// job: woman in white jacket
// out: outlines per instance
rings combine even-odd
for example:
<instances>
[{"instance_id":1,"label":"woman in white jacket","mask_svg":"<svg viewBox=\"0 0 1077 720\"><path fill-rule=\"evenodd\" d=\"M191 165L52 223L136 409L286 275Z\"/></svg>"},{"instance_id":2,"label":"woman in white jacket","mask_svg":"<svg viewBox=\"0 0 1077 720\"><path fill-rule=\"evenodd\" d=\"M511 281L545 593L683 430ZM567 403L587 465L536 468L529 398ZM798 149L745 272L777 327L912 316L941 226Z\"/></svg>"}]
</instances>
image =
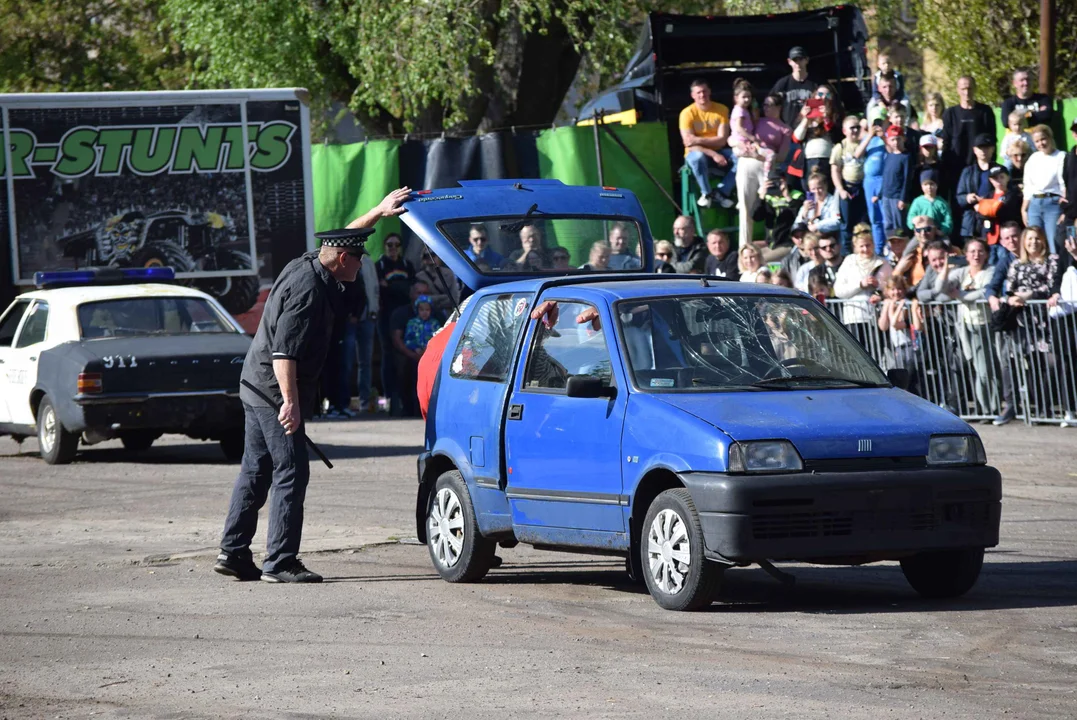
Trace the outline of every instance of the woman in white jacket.
<instances>
[{"instance_id":1,"label":"woman in white jacket","mask_svg":"<svg viewBox=\"0 0 1077 720\"><path fill-rule=\"evenodd\" d=\"M846 257L839 268L835 279L834 290L835 296L842 300L842 321L867 350L875 357L880 357L884 347L883 340L877 324L875 305L881 300L880 290L892 274L892 268L885 258L875 254L873 237L869 226L861 224L854 229L853 244L854 253Z\"/></svg>"}]
</instances>

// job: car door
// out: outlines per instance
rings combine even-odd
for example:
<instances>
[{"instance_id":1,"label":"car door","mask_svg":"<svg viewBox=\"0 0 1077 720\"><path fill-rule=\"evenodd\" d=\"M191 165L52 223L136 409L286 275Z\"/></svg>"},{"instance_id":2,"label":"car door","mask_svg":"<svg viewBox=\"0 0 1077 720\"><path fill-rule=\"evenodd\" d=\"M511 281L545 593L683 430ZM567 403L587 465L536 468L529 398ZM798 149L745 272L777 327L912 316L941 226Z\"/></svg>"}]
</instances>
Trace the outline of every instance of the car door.
<instances>
[{"instance_id":1,"label":"car door","mask_svg":"<svg viewBox=\"0 0 1077 720\"><path fill-rule=\"evenodd\" d=\"M5 361L5 365L12 389L9 402L10 422L19 425L35 425L35 420L30 403L30 394L37 382L39 353L44 349L47 337L49 306L45 300L35 300L28 309Z\"/></svg>"},{"instance_id":2,"label":"car door","mask_svg":"<svg viewBox=\"0 0 1077 720\"><path fill-rule=\"evenodd\" d=\"M0 423L13 423L11 409L24 399L27 404L29 390L21 380L19 367L21 364L16 361L15 341L18 331L31 304L30 299L22 299L14 302L0 318Z\"/></svg>"},{"instance_id":3,"label":"car door","mask_svg":"<svg viewBox=\"0 0 1077 720\"><path fill-rule=\"evenodd\" d=\"M622 381L618 392L611 360L608 318L599 315L598 321L576 321L601 309L594 303L566 298L558 300L559 314L551 328L532 320L527 345L510 399L504 433L507 470L507 493L518 538L542 541L542 536L557 544L602 544L601 533L624 533L623 507L628 503L622 494L621 434L627 398ZM567 382L571 375L599 376L604 386L615 388L613 397L568 397ZM562 530L593 531L598 534L566 533Z\"/></svg>"}]
</instances>

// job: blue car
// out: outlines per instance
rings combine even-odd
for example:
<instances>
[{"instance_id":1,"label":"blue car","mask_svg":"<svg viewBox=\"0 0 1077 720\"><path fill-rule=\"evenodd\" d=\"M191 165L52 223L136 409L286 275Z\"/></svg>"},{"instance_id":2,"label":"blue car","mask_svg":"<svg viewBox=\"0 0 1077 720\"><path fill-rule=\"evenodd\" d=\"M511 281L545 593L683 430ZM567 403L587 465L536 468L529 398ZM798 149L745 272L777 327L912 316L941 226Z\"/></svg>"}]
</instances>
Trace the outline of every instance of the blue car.
<instances>
[{"instance_id":1,"label":"blue car","mask_svg":"<svg viewBox=\"0 0 1077 720\"><path fill-rule=\"evenodd\" d=\"M896 559L914 590L931 598L958 597L975 585L986 549L999 543L1001 474L988 465L980 438L965 421L901 389L908 379L901 370L884 374L848 331L816 301L791 289L703 277L611 270L610 255L635 254L645 272L652 268L652 238L642 208L631 192L622 189L566 186L557 181L465 181L456 189L416 193L403 220L475 293L465 301L441 359L426 423L426 450L418 460L417 529L439 574L449 582L478 581L495 562L495 548L527 543L537 548L623 556L630 575L645 582L657 604L671 610L697 609L712 602L725 569L757 563L781 577L772 560L849 565ZM469 238L481 232L504 261L498 268L476 264L468 256Z\"/></svg>"}]
</instances>

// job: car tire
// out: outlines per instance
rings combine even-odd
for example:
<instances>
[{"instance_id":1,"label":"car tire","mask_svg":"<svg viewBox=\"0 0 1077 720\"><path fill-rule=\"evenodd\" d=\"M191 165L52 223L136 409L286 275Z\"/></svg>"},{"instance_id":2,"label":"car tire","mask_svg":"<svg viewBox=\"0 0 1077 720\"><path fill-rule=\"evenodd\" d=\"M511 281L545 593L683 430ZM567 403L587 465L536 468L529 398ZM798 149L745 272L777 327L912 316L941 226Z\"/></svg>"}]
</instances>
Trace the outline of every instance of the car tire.
<instances>
[{"instance_id":1,"label":"car tire","mask_svg":"<svg viewBox=\"0 0 1077 720\"><path fill-rule=\"evenodd\" d=\"M230 314L237 315L249 311L257 302L260 289L259 277L247 275L213 278L199 281L195 284L197 288L215 297ZM216 270L249 270L255 267L249 254L233 250L219 250L216 254Z\"/></svg>"},{"instance_id":2,"label":"car tire","mask_svg":"<svg viewBox=\"0 0 1077 720\"><path fill-rule=\"evenodd\" d=\"M221 449L228 462L233 463L241 461L244 453L245 441L245 437L243 432L236 432L220 438L219 443Z\"/></svg>"},{"instance_id":3,"label":"car tire","mask_svg":"<svg viewBox=\"0 0 1077 720\"><path fill-rule=\"evenodd\" d=\"M120 439L125 449L131 452L141 452L149 449L160 435L157 433L149 431L130 431L121 434Z\"/></svg>"},{"instance_id":4,"label":"car tire","mask_svg":"<svg viewBox=\"0 0 1077 720\"><path fill-rule=\"evenodd\" d=\"M475 582L482 579L491 568L496 550L496 542L483 537L477 525L469 491L461 474L456 470L443 473L437 480L428 500L426 520L427 528L427 544L433 564L441 577L451 583Z\"/></svg>"},{"instance_id":5,"label":"car tire","mask_svg":"<svg viewBox=\"0 0 1077 720\"><path fill-rule=\"evenodd\" d=\"M962 596L974 586L981 572L984 556L984 548L963 548L959 549L925 552L900 560L901 568L909 584L923 597L933 599L952 598Z\"/></svg>"},{"instance_id":6,"label":"car tire","mask_svg":"<svg viewBox=\"0 0 1077 720\"><path fill-rule=\"evenodd\" d=\"M648 509L642 530L640 549L644 580L652 597L663 609L678 611L696 610L709 605L717 592L723 568L705 558L703 534L697 510L688 489L674 488L663 492L657 496Z\"/></svg>"},{"instance_id":7,"label":"car tire","mask_svg":"<svg viewBox=\"0 0 1077 720\"><path fill-rule=\"evenodd\" d=\"M189 254L178 244L168 241L158 241L148 243L131 255L130 266L143 268L158 267L171 267L177 274L195 271L194 264Z\"/></svg>"},{"instance_id":8,"label":"car tire","mask_svg":"<svg viewBox=\"0 0 1077 720\"><path fill-rule=\"evenodd\" d=\"M77 452L79 440L79 434L65 430L50 398L46 395L39 404L37 416L38 422L38 437L41 457L50 465L67 464L73 460Z\"/></svg>"}]
</instances>

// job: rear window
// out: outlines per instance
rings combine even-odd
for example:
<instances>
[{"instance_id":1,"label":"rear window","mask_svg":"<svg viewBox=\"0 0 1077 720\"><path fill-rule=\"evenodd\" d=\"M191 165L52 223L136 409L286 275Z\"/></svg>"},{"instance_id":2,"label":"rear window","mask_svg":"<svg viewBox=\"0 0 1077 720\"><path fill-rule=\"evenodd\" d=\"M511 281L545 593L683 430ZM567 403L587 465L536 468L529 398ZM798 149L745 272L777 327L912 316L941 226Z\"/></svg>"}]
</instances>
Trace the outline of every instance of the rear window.
<instances>
[{"instance_id":1,"label":"rear window","mask_svg":"<svg viewBox=\"0 0 1077 720\"><path fill-rule=\"evenodd\" d=\"M78 307L78 318L82 339L150 335L174 335L237 332L216 310L210 303L200 298L178 297L158 297L154 298L131 298L85 303Z\"/></svg>"},{"instance_id":2,"label":"rear window","mask_svg":"<svg viewBox=\"0 0 1077 720\"><path fill-rule=\"evenodd\" d=\"M642 265L639 253L641 233L638 223L633 219L613 217L555 217L543 214L526 217L483 218L439 223L439 230L484 275L565 272L576 270L592 272L638 272Z\"/></svg>"}]
</instances>

